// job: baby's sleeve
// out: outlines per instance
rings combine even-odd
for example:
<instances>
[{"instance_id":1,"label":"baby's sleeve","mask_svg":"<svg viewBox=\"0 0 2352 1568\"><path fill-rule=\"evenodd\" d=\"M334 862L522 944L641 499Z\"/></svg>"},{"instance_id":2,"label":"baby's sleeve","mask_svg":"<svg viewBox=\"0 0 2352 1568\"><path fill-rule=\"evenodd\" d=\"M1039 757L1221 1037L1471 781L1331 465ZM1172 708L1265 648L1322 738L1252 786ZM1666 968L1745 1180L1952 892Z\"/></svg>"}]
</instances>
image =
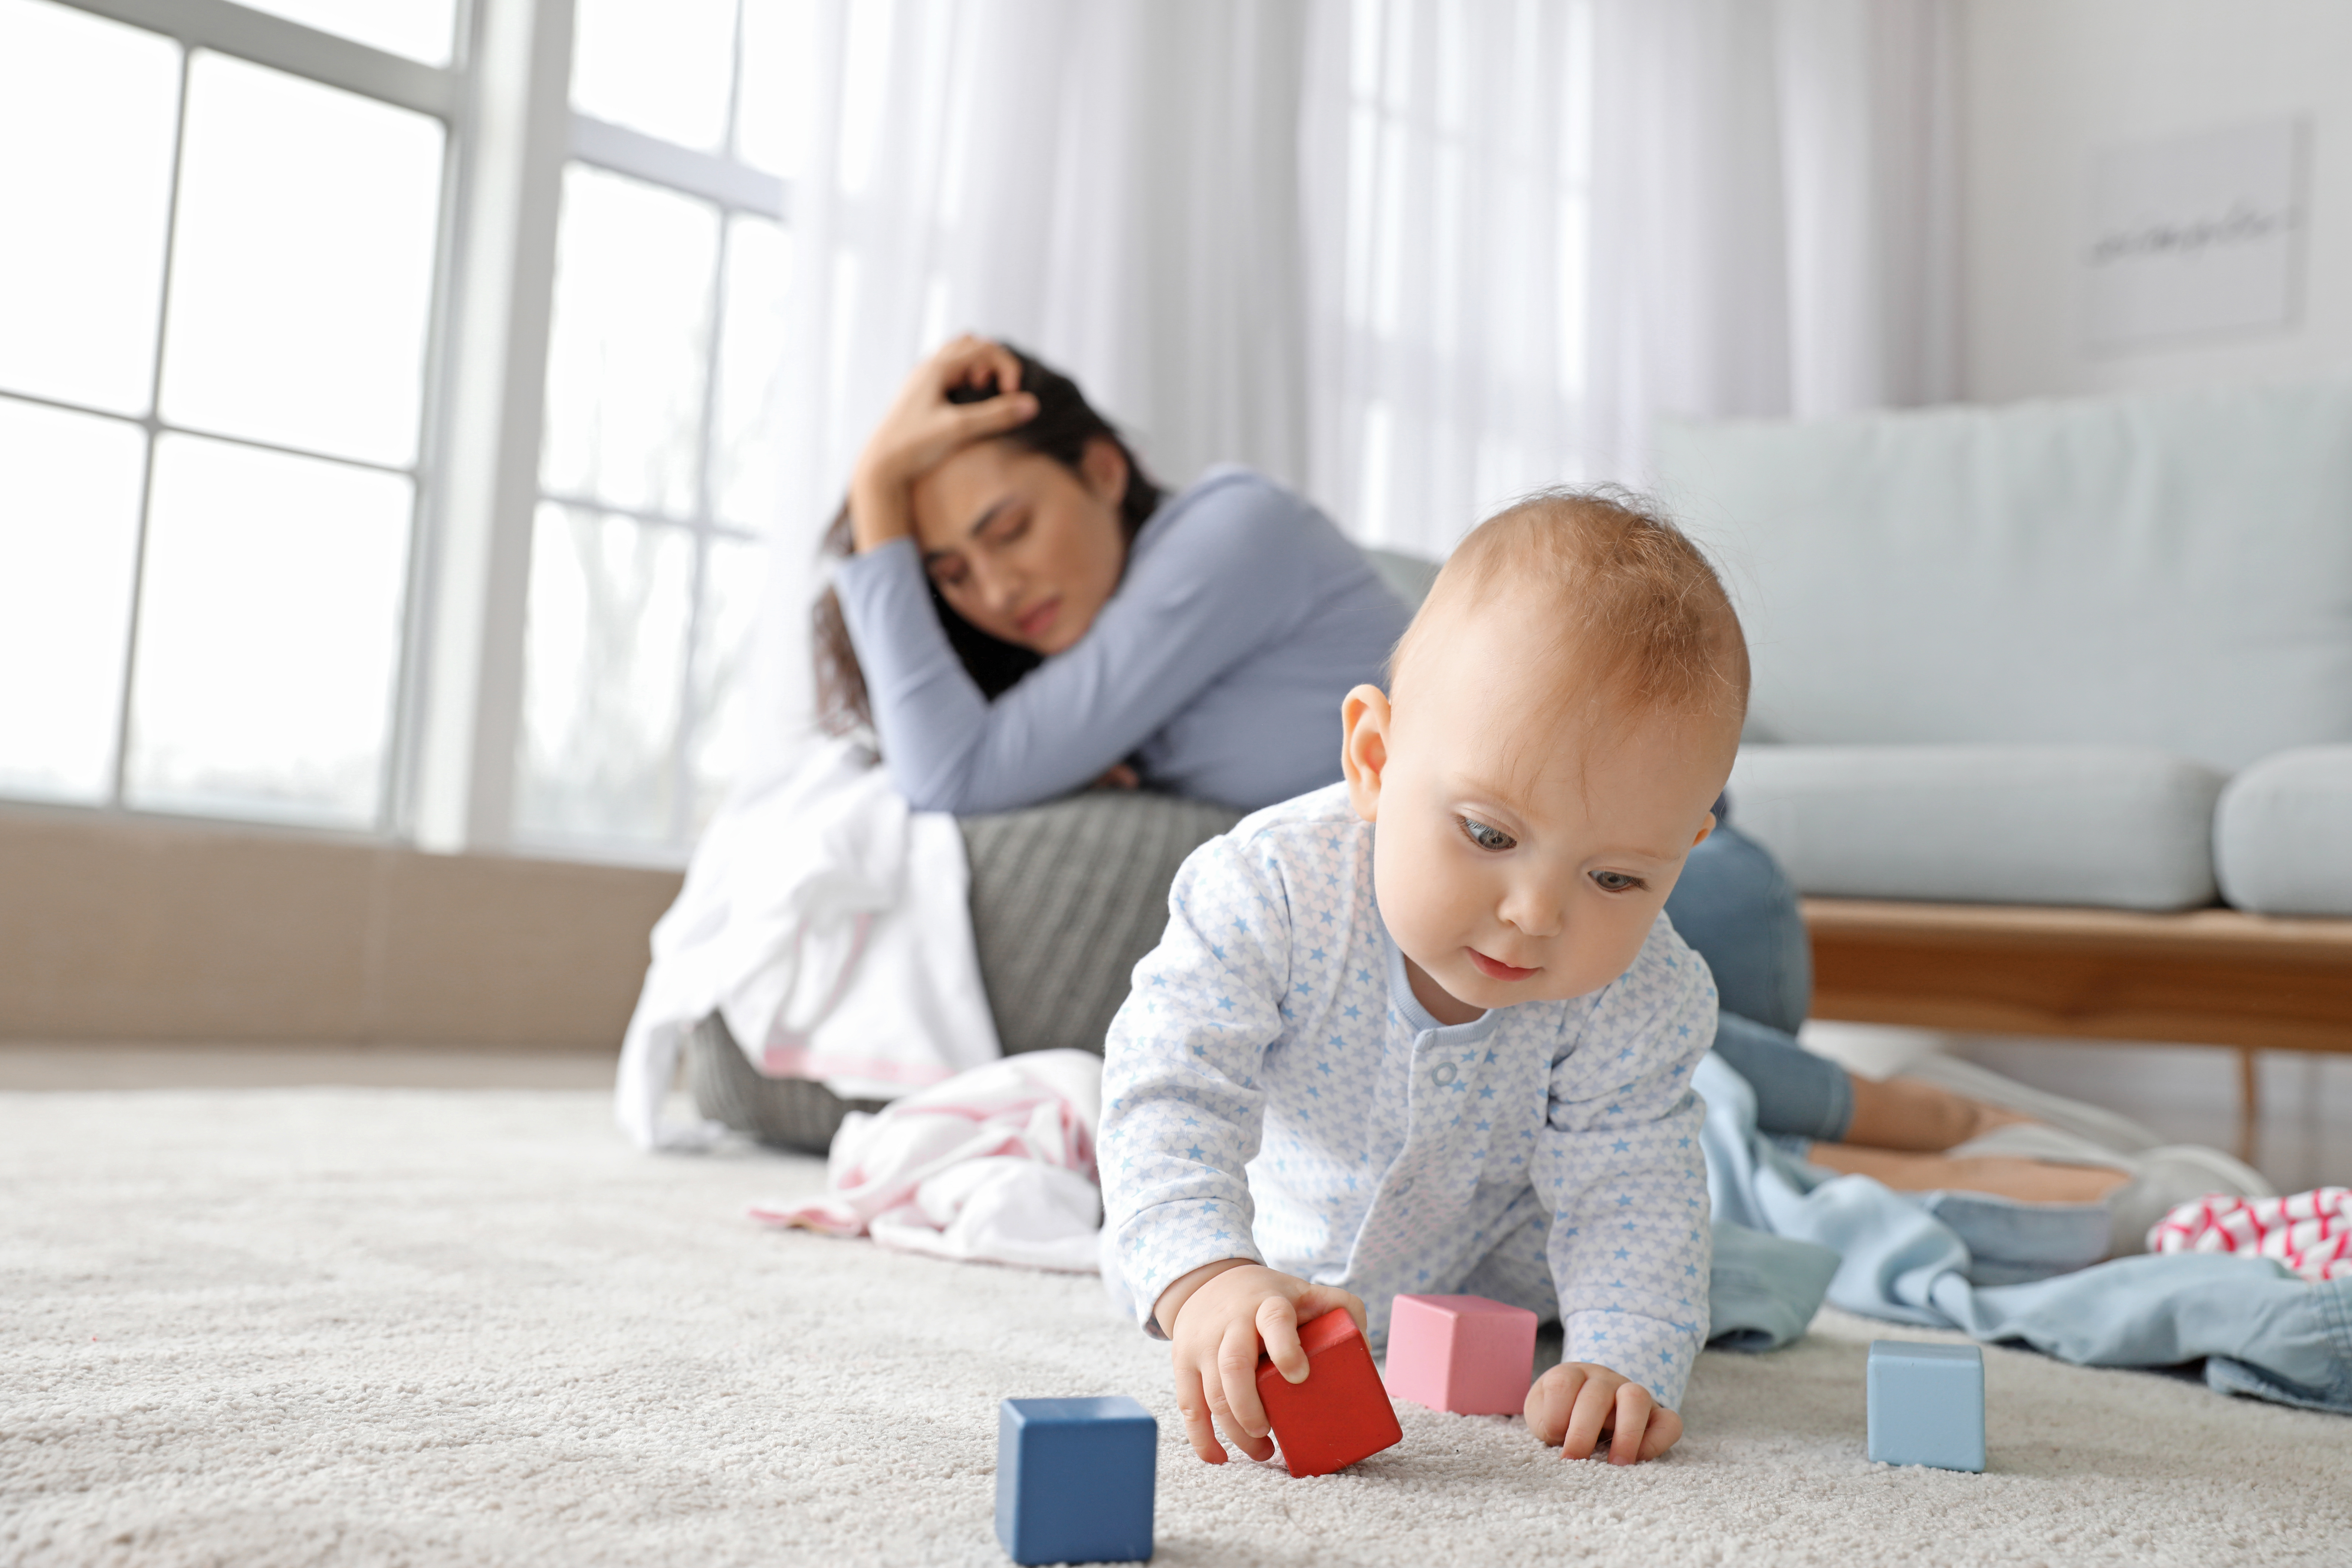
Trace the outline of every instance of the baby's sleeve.
<instances>
[{"instance_id":1,"label":"baby's sleeve","mask_svg":"<svg viewBox=\"0 0 2352 1568\"><path fill-rule=\"evenodd\" d=\"M1555 1064L1535 1177L1536 1195L1552 1211L1549 1251L1565 1335L1564 1359L1605 1365L1643 1384L1667 1408L1677 1408L1708 1325L1709 1208L1701 1138L1705 1107L1691 1089L1692 1074L1714 1036L1717 996L1706 965L1663 921L1633 968L1598 998L1572 1047Z\"/></svg>"},{"instance_id":2,"label":"baby's sleeve","mask_svg":"<svg viewBox=\"0 0 2352 1568\"><path fill-rule=\"evenodd\" d=\"M1160 945L1137 964L1130 993L1107 1035L1102 1131L1098 1153L1108 1229L1106 1266L1118 1268L1145 1331L1160 1335L1151 1310L1168 1286L1197 1267L1233 1257L1262 1260L1251 1237L1255 1214L1244 1169L1259 1148L1265 1100L1257 1079L1265 1049L1283 1033L1278 1004L1288 989L1289 908L1279 868L1264 847L1221 837L1194 851L1179 871L1171 892L1169 922Z\"/></svg>"}]
</instances>

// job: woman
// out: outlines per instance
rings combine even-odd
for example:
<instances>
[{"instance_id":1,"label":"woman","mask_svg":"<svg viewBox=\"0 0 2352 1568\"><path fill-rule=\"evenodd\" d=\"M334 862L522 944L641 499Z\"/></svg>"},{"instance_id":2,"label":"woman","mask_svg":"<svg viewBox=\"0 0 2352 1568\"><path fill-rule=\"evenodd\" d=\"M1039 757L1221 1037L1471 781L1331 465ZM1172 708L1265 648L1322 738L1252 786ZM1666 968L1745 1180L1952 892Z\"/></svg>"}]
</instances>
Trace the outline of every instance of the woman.
<instances>
[{"instance_id":1,"label":"woman","mask_svg":"<svg viewBox=\"0 0 2352 1568\"><path fill-rule=\"evenodd\" d=\"M1100 780L1254 810L1338 778L1339 693L1379 675L1409 616L1362 555L1311 505L1244 469L1217 469L1181 494L1166 496L1069 380L1001 345L967 337L949 345L912 376L859 458L833 545L851 548L818 612L818 666L827 722L838 731L870 722L895 782L916 808L971 815L1034 805Z\"/></svg>"},{"instance_id":2,"label":"woman","mask_svg":"<svg viewBox=\"0 0 2352 1568\"><path fill-rule=\"evenodd\" d=\"M1067 378L1006 346L966 336L917 368L867 443L827 543L845 559L815 616L817 664L824 720L838 733L870 727L895 783L916 807L968 816L1035 806L1095 783L1222 805L1132 879L1155 917L1182 853L1250 810L1338 780L1340 697L1357 682L1377 681L1409 615L1360 553L1312 506L1257 476L1224 468L1169 497ZM1919 1191L1954 1184L2032 1201L2091 1201L2123 1179L2117 1173L2018 1159L1942 1160L1936 1154L2019 1117L1924 1082L1863 1080L1794 1044L1810 994L1810 956L1793 890L1763 850L1726 825L1695 852L1667 908L1677 927L1716 970L1725 1006L1717 1050L1758 1088L1762 1129L1810 1141L1813 1158ZM987 916L991 882L1034 878L1036 866L992 867L975 839L973 899L982 966L1008 1051L1048 1043L1004 1022L1013 984L992 932ZM1105 984L1090 1006L1058 1006L1095 1050L1139 950L1109 952L1095 928L1067 945ZM1063 859L1100 866L1109 843L1077 851L1058 833ZM1130 922L1126 945L1156 942L1160 918ZM804 1100L821 1089L777 1083L761 1091ZM732 1047L703 1054L731 1073L742 1061ZM720 1098L706 1110L743 1125ZM1101 810L1069 802L1053 812Z\"/></svg>"}]
</instances>

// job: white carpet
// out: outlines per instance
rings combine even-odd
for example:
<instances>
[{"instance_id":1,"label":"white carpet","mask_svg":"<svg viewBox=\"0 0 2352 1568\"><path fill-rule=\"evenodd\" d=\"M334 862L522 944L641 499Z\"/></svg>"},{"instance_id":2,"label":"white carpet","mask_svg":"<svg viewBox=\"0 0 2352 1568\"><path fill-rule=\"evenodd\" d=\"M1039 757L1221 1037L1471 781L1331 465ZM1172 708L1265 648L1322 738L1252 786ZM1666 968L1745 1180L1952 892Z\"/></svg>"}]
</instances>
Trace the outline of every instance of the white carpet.
<instances>
[{"instance_id":1,"label":"white carpet","mask_svg":"<svg viewBox=\"0 0 2352 1568\"><path fill-rule=\"evenodd\" d=\"M1704 1357L1685 1407L1690 1435L1670 1461L1628 1470L1559 1461L1513 1420L1444 1416L1402 1405L1406 1443L1344 1475L1303 1482L1240 1460L1214 1469L1190 1458L1167 1394L1164 1351L1104 1310L1096 1282L883 1255L866 1244L766 1232L740 1215L747 1199L815 1186L818 1163L757 1153L653 1160L622 1146L598 1093L347 1089L0 1094L0 1560L13 1564L600 1563L1003 1563L991 1531L996 1403L1002 1397L1132 1393L1161 1419L1158 1535L1160 1563L2330 1563L2352 1562L2352 1423L2221 1396L2164 1374L2076 1370L2021 1352L1988 1352L1990 1474L1874 1468L1863 1459L1862 1374L1866 1342L1891 1330L1828 1313L1801 1345L1768 1357Z\"/></svg>"}]
</instances>

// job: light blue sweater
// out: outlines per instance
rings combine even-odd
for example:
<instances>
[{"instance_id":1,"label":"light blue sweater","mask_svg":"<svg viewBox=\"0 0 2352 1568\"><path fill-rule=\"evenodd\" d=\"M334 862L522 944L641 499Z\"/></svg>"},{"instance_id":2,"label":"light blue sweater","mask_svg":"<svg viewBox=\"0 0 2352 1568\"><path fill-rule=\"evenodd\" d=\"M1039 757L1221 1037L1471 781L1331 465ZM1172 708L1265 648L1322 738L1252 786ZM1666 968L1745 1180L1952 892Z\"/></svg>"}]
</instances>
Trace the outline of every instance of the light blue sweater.
<instances>
[{"instance_id":1,"label":"light blue sweater","mask_svg":"<svg viewBox=\"0 0 2352 1568\"><path fill-rule=\"evenodd\" d=\"M1340 700L1354 684L1382 681L1384 662L1409 616L1357 549L1311 504L1249 470L1220 468L1166 502L1137 534L1119 585L1080 642L1047 660L990 704L961 666L934 613L916 543L899 539L843 563L835 584L862 669L885 762L915 808L975 814L1032 805L1082 787L1132 757L1149 788L1253 810L1338 780Z\"/></svg>"}]
</instances>

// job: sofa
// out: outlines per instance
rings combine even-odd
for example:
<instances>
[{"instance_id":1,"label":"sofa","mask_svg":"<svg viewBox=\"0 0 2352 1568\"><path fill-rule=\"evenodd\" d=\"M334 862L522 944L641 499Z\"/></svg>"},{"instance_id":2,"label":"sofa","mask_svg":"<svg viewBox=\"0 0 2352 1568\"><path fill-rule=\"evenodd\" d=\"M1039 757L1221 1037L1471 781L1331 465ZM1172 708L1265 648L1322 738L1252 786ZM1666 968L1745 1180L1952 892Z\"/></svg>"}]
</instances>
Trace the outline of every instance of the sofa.
<instances>
[{"instance_id":1,"label":"sofa","mask_svg":"<svg viewBox=\"0 0 2352 1568\"><path fill-rule=\"evenodd\" d=\"M1890 415L1819 424L1741 423L1668 427L1662 442L1663 498L1723 566L1747 625L1756 674L1751 725L1731 783L1735 820L1775 853L1808 899L1816 1016L1957 1028L2352 1050L2352 383L2313 387ZM1239 814L1152 795L1092 792L1028 810L965 820L976 947L1006 1052L1073 1045L1097 1050L1134 962L1157 941L1169 886L1185 854ZM847 1110L820 1084L759 1077L713 1016L688 1046L688 1081L702 1113L784 1146L824 1152ZM1372 549L1370 562L1409 605L1422 602L1438 563Z\"/></svg>"},{"instance_id":2,"label":"sofa","mask_svg":"<svg viewBox=\"0 0 2352 1568\"><path fill-rule=\"evenodd\" d=\"M1674 423L1658 441L1658 493L1723 567L1748 629L1755 674L1751 717L1730 789L1737 821L1774 853L1809 900L1823 1016L1961 1028L2352 1050L2352 379L2304 384L1879 414L1825 422Z\"/></svg>"}]
</instances>

